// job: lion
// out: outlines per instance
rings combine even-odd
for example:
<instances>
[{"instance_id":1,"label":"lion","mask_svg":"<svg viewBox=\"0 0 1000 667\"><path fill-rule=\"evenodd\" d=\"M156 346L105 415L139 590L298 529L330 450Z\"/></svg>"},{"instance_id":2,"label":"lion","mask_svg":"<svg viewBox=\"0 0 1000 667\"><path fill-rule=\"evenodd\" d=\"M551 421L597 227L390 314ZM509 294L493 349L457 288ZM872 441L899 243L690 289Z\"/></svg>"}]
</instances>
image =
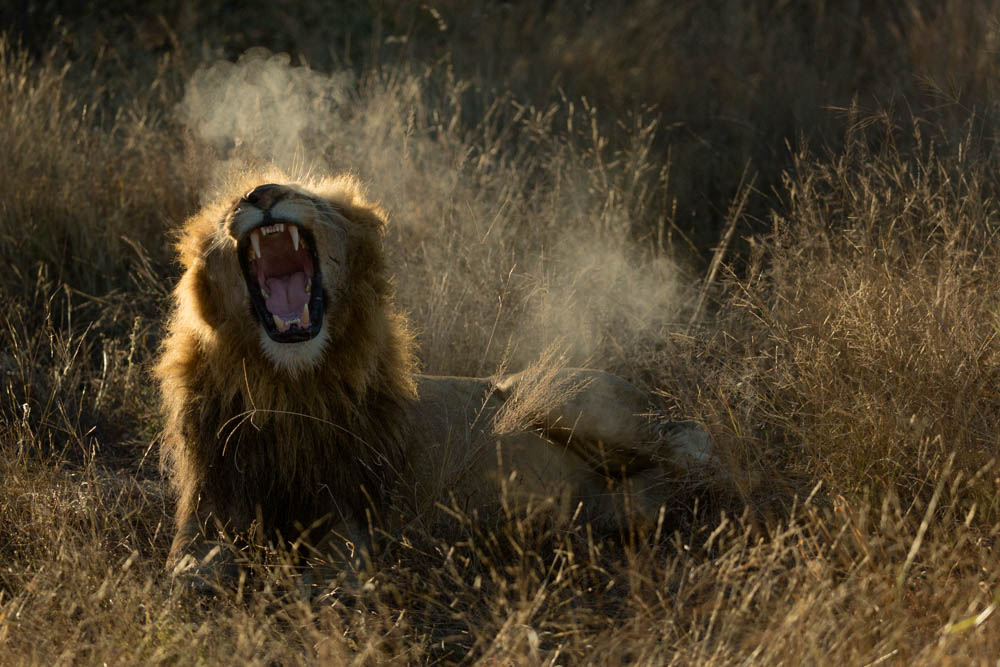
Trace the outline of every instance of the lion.
<instances>
[{"instance_id":1,"label":"lion","mask_svg":"<svg viewBox=\"0 0 1000 667\"><path fill-rule=\"evenodd\" d=\"M359 180L350 176L327 177L297 184L275 174L253 182L248 179L186 221L176 245L184 271L173 291L173 309L156 369L165 417L162 457L177 499L175 534L167 561L168 570L197 577L233 575L234 559L218 547L221 536L248 535L266 541L307 539L312 548L346 564L370 547L373 524L391 530L395 515L426 512L446 501L470 510L496 506L498 498L549 501L598 521L620 521L624 512L647 518L659 510L657 490L688 461L707 458L711 446L706 431L696 423L669 420L654 412L652 397L616 375L591 369L530 370L484 378L418 375L413 333L395 301L382 246L387 217L378 205L367 200Z\"/></svg>"}]
</instances>

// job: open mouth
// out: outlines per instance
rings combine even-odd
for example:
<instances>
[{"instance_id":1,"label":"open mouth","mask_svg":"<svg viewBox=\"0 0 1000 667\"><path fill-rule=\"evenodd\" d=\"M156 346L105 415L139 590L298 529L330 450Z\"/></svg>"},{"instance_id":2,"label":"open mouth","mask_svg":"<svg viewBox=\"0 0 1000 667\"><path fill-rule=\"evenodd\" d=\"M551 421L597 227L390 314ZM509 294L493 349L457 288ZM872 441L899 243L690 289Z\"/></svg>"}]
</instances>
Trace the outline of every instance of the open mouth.
<instances>
[{"instance_id":1,"label":"open mouth","mask_svg":"<svg viewBox=\"0 0 1000 667\"><path fill-rule=\"evenodd\" d=\"M295 223L267 220L263 224L253 229L238 244L238 251L254 314L272 340L283 343L302 342L315 337L321 329L324 305L320 272L312 233Z\"/></svg>"}]
</instances>

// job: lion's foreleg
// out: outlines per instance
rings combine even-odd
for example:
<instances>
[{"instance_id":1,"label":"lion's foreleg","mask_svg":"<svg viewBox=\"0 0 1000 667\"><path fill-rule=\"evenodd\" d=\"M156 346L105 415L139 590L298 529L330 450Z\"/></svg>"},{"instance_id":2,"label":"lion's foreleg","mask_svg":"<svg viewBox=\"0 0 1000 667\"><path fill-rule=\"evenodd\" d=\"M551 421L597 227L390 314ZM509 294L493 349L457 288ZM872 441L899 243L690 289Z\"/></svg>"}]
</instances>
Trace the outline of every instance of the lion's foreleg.
<instances>
[{"instance_id":1,"label":"lion's foreleg","mask_svg":"<svg viewBox=\"0 0 1000 667\"><path fill-rule=\"evenodd\" d=\"M359 573L363 572L371 557L372 543L370 531L363 528L358 522L349 519L336 522L316 540L305 542L307 556L305 561L308 566L303 572L303 586L309 590L309 597L322 590L343 585L353 586L359 583Z\"/></svg>"},{"instance_id":2,"label":"lion's foreleg","mask_svg":"<svg viewBox=\"0 0 1000 667\"><path fill-rule=\"evenodd\" d=\"M225 532L217 517L212 503L191 491L181 496L175 519L177 528L168 556L167 567L172 576L181 580L194 589L208 591L222 580L235 579L238 575L238 569L231 546L225 538ZM218 539L210 538L214 534Z\"/></svg>"}]
</instances>

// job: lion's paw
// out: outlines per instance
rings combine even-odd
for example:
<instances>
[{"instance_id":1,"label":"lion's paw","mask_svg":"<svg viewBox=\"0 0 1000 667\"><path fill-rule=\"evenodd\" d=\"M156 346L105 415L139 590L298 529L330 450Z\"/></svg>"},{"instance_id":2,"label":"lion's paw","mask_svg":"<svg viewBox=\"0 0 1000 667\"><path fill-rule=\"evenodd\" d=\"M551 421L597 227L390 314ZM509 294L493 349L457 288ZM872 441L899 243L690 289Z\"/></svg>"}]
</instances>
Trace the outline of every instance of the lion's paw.
<instances>
[{"instance_id":1,"label":"lion's paw","mask_svg":"<svg viewBox=\"0 0 1000 667\"><path fill-rule=\"evenodd\" d=\"M214 595L236 580L239 575L239 570L235 563L224 555L221 548L216 546L200 559L191 554L184 554L170 570L171 581L173 586L188 591L204 595Z\"/></svg>"},{"instance_id":2,"label":"lion's paw","mask_svg":"<svg viewBox=\"0 0 1000 667\"><path fill-rule=\"evenodd\" d=\"M708 431L700 424L693 421L684 420L663 422L659 427L659 437L670 445L670 450L667 455L671 463L686 469L694 465L703 465L709 463L712 457L714 449L714 443Z\"/></svg>"}]
</instances>

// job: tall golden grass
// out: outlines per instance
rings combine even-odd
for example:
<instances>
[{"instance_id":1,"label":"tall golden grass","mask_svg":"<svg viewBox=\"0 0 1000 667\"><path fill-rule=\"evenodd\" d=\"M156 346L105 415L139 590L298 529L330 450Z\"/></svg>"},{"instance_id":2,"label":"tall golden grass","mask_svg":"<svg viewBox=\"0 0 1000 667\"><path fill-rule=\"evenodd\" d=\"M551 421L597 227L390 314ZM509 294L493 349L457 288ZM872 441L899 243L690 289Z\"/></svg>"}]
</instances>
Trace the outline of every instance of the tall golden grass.
<instances>
[{"instance_id":1,"label":"tall golden grass","mask_svg":"<svg viewBox=\"0 0 1000 667\"><path fill-rule=\"evenodd\" d=\"M336 27L307 2L312 30L281 6L215 15L208 10L129 7L130 20L70 15L55 32L11 34L0 44L0 634L0 662L13 664L304 663L659 664L663 663L991 664L997 654L1000 402L998 189L995 2L820 3L646 3L603 5L384 4L349 9ZM178 273L170 254L171 233L227 168L257 158L282 160L289 169L355 170L392 213L386 246L429 373L485 374L552 355L612 370L657 393L665 409L704 421L720 450L714 465L682 481L651 537L624 527L612 536L522 513L486 519L453 511L448 525L383 536L365 577L309 599L294 555L276 549L246 563L250 578L207 599L174 588L163 571L172 502L156 463L160 424L148 372L160 338L168 290ZM196 81L232 82L264 66L286 85L273 110L239 118L222 136L205 131L209 107L191 105ZM283 101L299 94L324 100L289 147L275 143ZM313 68L257 52L228 67L247 46L296 51Z\"/></svg>"}]
</instances>

